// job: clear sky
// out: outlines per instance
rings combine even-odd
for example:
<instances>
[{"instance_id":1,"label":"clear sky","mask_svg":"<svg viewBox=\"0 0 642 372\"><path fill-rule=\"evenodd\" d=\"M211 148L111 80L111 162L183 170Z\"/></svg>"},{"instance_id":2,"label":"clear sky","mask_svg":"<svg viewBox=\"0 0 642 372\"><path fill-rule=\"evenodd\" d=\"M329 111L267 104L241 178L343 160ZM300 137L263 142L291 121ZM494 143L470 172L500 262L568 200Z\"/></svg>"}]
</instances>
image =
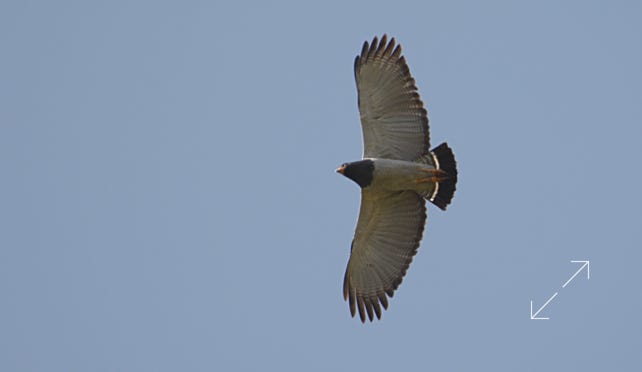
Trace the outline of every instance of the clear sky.
<instances>
[{"instance_id":1,"label":"clear sky","mask_svg":"<svg viewBox=\"0 0 642 372\"><path fill-rule=\"evenodd\" d=\"M639 371L642 364L642 180L639 162L642 158L642 3L638 1L420 1L308 2L114 1L2 1L0 11L0 371L580 371ZM365 324L350 317L341 286L359 206L359 187L333 171L339 164L361 158L362 144L352 67L363 41L384 33L398 38L430 115L433 146L447 140L456 153L460 174L457 192L447 213L430 206L427 228L419 252L381 321ZM565 289L560 287L580 266L570 260L591 260L590 281L583 270ZM558 295L538 314L550 320L530 320L530 300L538 308L557 291Z\"/></svg>"}]
</instances>

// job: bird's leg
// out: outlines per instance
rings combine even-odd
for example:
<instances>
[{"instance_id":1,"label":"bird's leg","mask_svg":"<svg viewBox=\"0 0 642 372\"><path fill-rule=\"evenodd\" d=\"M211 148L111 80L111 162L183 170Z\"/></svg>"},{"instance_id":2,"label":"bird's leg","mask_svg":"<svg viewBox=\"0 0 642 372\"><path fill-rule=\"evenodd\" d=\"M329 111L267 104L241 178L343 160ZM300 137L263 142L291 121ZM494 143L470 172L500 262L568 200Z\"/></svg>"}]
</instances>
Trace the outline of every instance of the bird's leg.
<instances>
[{"instance_id":1,"label":"bird's leg","mask_svg":"<svg viewBox=\"0 0 642 372\"><path fill-rule=\"evenodd\" d=\"M439 169L421 169L421 171L427 173L426 177L417 178L414 182L418 184L425 183L434 183L443 181L450 176L444 171Z\"/></svg>"}]
</instances>

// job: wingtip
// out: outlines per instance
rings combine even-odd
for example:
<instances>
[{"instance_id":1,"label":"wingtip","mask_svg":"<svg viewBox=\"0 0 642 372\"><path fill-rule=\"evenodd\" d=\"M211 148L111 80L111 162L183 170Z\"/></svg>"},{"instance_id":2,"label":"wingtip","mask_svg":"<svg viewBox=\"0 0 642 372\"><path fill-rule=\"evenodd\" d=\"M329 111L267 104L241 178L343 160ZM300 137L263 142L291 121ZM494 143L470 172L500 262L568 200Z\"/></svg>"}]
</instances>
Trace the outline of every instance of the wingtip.
<instances>
[{"instance_id":1,"label":"wingtip","mask_svg":"<svg viewBox=\"0 0 642 372\"><path fill-rule=\"evenodd\" d=\"M369 45L368 41L364 41L360 55L360 56L364 57L367 56L367 53L369 49Z\"/></svg>"},{"instance_id":2,"label":"wingtip","mask_svg":"<svg viewBox=\"0 0 642 372\"><path fill-rule=\"evenodd\" d=\"M359 312L360 320L361 318L362 323L365 323L365 317L366 317L365 313L365 309L363 297L359 296L357 299L357 303Z\"/></svg>"}]
</instances>

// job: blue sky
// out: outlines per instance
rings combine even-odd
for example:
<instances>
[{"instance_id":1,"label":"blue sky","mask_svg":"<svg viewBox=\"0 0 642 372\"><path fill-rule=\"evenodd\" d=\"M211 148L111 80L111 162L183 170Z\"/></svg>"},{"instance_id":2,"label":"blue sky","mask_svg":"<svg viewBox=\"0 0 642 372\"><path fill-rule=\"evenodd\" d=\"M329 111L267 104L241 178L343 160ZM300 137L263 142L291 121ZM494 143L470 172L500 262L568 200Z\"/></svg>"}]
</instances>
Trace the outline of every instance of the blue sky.
<instances>
[{"instance_id":1,"label":"blue sky","mask_svg":"<svg viewBox=\"0 0 642 372\"><path fill-rule=\"evenodd\" d=\"M11 1L0 4L0 171L0 369L4 371L301 371L356 370L637 371L642 364L641 183L638 161L642 158L642 3L636 1L344 2L72 2ZM384 33L398 38L430 115L433 146L446 140L456 153L460 174L457 193L447 213L430 206L427 228L419 253L381 321L365 325L350 317L340 289L358 211L359 191L355 184L333 172L339 164L360 158L362 149L352 65L363 41ZM579 267L570 260L591 260L591 280L581 273L564 290L560 287ZM541 313L550 320L530 320L530 300L540 307L555 291L559 293Z\"/></svg>"}]
</instances>

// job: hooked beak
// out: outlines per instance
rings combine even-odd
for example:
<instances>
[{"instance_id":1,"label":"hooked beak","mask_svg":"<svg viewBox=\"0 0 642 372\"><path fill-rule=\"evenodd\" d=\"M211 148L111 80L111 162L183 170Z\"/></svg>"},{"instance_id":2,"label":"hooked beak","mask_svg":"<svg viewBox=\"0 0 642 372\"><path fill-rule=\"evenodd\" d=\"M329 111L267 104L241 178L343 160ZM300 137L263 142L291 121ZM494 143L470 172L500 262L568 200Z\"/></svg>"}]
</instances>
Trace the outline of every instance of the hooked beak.
<instances>
[{"instance_id":1,"label":"hooked beak","mask_svg":"<svg viewBox=\"0 0 642 372\"><path fill-rule=\"evenodd\" d=\"M336 172L340 173L344 175L345 170L346 166L344 165L342 165L336 169Z\"/></svg>"}]
</instances>

